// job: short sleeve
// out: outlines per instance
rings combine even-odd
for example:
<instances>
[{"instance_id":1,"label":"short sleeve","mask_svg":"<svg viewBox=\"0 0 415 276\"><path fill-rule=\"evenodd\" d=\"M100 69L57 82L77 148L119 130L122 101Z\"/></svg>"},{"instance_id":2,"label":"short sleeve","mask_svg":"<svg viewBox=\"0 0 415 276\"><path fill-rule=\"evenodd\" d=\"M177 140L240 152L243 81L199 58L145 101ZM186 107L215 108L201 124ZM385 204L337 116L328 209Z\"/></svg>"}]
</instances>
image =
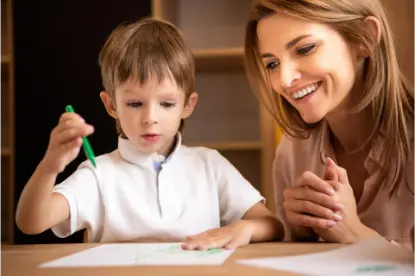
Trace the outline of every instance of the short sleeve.
<instances>
[{"instance_id":1,"label":"short sleeve","mask_svg":"<svg viewBox=\"0 0 415 276\"><path fill-rule=\"evenodd\" d=\"M62 194L66 199L69 205L70 211L70 216L68 220L51 228L52 232L57 236L63 238L71 235L80 230L100 225L103 215L102 205L100 195L98 178L94 170L88 166L84 166L81 164L75 172L62 182L58 184L54 187L53 192Z\"/></svg>"},{"instance_id":2,"label":"short sleeve","mask_svg":"<svg viewBox=\"0 0 415 276\"><path fill-rule=\"evenodd\" d=\"M227 225L236 220L240 220L251 207L261 201L264 203L265 199L261 195L241 174L229 161L216 151L213 151L212 165L215 169L215 173L218 184L219 200L220 209L221 225Z\"/></svg>"}]
</instances>

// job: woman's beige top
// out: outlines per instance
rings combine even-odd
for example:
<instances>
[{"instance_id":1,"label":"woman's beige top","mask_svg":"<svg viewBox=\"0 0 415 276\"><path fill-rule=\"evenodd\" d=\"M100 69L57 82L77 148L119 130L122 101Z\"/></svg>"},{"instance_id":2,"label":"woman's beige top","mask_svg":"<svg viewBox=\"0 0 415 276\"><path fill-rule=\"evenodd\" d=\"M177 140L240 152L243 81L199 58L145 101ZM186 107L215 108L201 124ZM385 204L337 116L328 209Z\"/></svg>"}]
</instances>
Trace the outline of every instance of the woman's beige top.
<instances>
[{"instance_id":1,"label":"woman's beige top","mask_svg":"<svg viewBox=\"0 0 415 276\"><path fill-rule=\"evenodd\" d=\"M407 173L400 186L397 195L389 200L389 192L379 188L375 181L379 171L380 144L372 148L364 164L369 176L365 181L362 195L359 202L357 202L357 209L360 220L367 226L375 230L381 235L400 244L403 244L412 248L411 231L414 226L414 197L413 193L414 185L414 178L413 147L412 150L411 159L406 166ZM287 222L283 205L283 192L285 188L295 186L297 178L304 172L308 170L314 173L320 177L324 174L326 155L336 161L330 141L327 122L323 122L311 135L310 139L303 140L290 138L285 135L282 139L278 147L273 169L274 177L274 189L278 218L283 222L286 233L285 240L291 240L291 234L290 227Z\"/></svg>"}]
</instances>

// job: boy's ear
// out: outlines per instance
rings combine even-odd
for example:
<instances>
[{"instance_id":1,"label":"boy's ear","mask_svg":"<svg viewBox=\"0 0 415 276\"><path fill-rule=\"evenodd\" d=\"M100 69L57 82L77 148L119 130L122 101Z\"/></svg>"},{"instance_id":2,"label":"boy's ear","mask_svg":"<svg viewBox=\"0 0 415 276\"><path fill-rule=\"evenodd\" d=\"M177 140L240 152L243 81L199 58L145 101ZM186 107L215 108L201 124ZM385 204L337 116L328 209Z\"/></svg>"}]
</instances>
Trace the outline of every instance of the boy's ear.
<instances>
[{"instance_id":1,"label":"boy's ear","mask_svg":"<svg viewBox=\"0 0 415 276\"><path fill-rule=\"evenodd\" d=\"M192 114L196 104L197 104L198 98L198 94L195 92L193 92L189 97L189 98L182 114L182 119L184 119L188 117Z\"/></svg>"},{"instance_id":2,"label":"boy's ear","mask_svg":"<svg viewBox=\"0 0 415 276\"><path fill-rule=\"evenodd\" d=\"M100 94L100 97L105 107L108 114L115 119L119 119L118 118L117 112L115 107L115 103L112 98L106 91L102 91Z\"/></svg>"}]
</instances>

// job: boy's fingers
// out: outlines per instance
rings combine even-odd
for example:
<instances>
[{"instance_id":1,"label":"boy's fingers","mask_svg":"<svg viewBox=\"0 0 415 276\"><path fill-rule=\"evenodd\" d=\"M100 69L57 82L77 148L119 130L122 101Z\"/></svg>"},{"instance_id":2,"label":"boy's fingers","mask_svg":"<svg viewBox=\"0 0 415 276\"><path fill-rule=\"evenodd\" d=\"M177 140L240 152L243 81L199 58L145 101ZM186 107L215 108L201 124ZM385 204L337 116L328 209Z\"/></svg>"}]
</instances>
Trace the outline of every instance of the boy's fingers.
<instances>
[{"instance_id":1,"label":"boy's fingers","mask_svg":"<svg viewBox=\"0 0 415 276\"><path fill-rule=\"evenodd\" d=\"M62 123L68 120L73 120L78 121L84 123L85 121L80 115L76 113L66 112L60 116L59 123Z\"/></svg>"},{"instance_id":2,"label":"boy's fingers","mask_svg":"<svg viewBox=\"0 0 415 276\"><path fill-rule=\"evenodd\" d=\"M58 134L56 138L56 139L59 144L63 144L68 142L76 138L79 138L83 136L86 136L90 134L94 131L93 127L88 125L83 125L83 126L75 128L71 128L63 131Z\"/></svg>"},{"instance_id":3,"label":"boy's fingers","mask_svg":"<svg viewBox=\"0 0 415 276\"><path fill-rule=\"evenodd\" d=\"M72 120L67 120L60 123L59 126L59 131L61 132L68 129L73 128L81 127L85 126L89 126L88 124L81 122L77 120L74 120L70 119Z\"/></svg>"},{"instance_id":4,"label":"boy's fingers","mask_svg":"<svg viewBox=\"0 0 415 276\"><path fill-rule=\"evenodd\" d=\"M225 245L224 248L230 250L232 250L238 247L238 242L235 238L234 240L232 240Z\"/></svg>"},{"instance_id":5,"label":"boy's fingers","mask_svg":"<svg viewBox=\"0 0 415 276\"><path fill-rule=\"evenodd\" d=\"M77 148L82 145L82 140L81 138L77 138L64 144L62 145L68 150L72 150Z\"/></svg>"}]
</instances>

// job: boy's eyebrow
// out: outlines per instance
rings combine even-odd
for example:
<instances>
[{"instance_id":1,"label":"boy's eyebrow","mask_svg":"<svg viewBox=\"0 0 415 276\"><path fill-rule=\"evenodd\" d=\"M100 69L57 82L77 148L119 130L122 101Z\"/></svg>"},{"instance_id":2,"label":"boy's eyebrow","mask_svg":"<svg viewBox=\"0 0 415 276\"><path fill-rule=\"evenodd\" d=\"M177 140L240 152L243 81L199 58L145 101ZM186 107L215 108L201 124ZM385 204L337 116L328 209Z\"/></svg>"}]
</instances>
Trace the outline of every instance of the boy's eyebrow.
<instances>
[{"instance_id":1,"label":"boy's eyebrow","mask_svg":"<svg viewBox=\"0 0 415 276\"><path fill-rule=\"evenodd\" d=\"M300 41L303 39L312 36L309 34L303 34L305 35L301 35L293 39L286 44L285 48L288 49L292 48L295 45ZM261 58L267 58L275 56L270 53L263 53L262 55L261 53Z\"/></svg>"},{"instance_id":2,"label":"boy's eyebrow","mask_svg":"<svg viewBox=\"0 0 415 276\"><path fill-rule=\"evenodd\" d=\"M177 98L179 96L176 92L172 91L159 91L158 93L160 96L173 98Z\"/></svg>"},{"instance_id":3,"label":"boy's eyebrow","mask_svg":"<svg viewBox=\"0 0 415 276\"><path fill-rule=\"evenodd\" d=\"M173 98L177 98L178 96L176 92L175 91L165 90L160 90L156 91L153 91L160 96ZM126 90L122 90L127 94L140 94L140 91L137 91L129 89L124 89Z\"/></svg>"},{"instance_id":4,"label":"boy's eyebrow","mask_svg":"<svg viewBox=\"0 0 415 276\"><path fill-rule=\"evenodd\" d=\"M134 91L129 89L125 89L124 92L127 93L131 94L132 93L137 93Z\"/></svg>"}]
</instances>

